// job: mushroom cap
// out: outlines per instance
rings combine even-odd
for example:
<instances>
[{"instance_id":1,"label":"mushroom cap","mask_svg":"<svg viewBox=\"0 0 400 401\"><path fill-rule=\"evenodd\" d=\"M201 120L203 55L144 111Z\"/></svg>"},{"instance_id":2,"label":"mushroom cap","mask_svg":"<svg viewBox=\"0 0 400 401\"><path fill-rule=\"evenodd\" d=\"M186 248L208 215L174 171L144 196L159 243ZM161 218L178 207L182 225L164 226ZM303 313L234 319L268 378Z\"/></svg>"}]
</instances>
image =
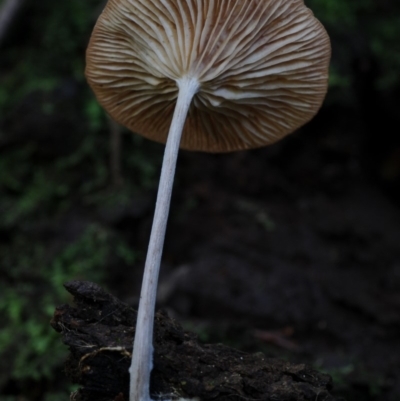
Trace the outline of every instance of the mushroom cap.
<instances>
[{"instance_id":1,"label":"mushroom cap","mask_svg":"<svg viewBox=\"0 0 400 401\"><path fill-rule=\"evenodd\" d=\"M135 132L155 141L166 142L178 93L177 83L184 77L192 77L198 80L200 87L191 104L181 139L181 149L214 152L225 152L259 147L273 143L300 127L312 118L320 108L327 90L329 61L331 52L329 38L323 26L301 0L109 0L94 29L87 52L86 76L100 103L115 120Z\"/></svg>"}]
</instances>

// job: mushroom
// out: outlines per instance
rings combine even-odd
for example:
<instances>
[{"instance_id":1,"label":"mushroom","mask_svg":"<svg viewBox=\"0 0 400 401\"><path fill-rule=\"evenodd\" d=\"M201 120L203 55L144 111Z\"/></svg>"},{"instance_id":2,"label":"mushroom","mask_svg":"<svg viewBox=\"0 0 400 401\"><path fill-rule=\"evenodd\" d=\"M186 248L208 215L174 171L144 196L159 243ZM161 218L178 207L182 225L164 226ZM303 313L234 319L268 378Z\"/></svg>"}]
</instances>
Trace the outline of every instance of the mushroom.
<instances>
[{"instance_id":1,"label":"mushroom","mask_svg":"<svg viewBox=\"0 0 400 401\"><path fill-rule=\"evenodd\" d=\"M320 107L326 94L330 53L329 37L323 27L301 0L109 0L94 29L87 52L86 76L99 102L116 121L147 138L166 144L152 229L146 261L139 306L131 368L130 401L149 400L149 381L152 364L152 335L158 276L167 221L176 162L179 148L211 152L226 152L253 148L271 144L297 129L312 118Z\"/></svg>"}]
</instances>

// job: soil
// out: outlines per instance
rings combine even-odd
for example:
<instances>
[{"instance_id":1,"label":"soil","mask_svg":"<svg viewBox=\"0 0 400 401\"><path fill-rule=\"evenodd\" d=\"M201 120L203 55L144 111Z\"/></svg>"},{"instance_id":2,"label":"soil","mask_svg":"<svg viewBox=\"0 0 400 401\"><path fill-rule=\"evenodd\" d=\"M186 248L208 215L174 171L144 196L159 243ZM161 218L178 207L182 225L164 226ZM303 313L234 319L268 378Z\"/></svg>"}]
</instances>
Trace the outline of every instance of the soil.
<instances>
[{"instance_id":1,"label":"soil","mask_svg":"<svg viewBox=\"0 0 400 401\"><path fill-rule=\"evenodd\" d=\"M247 354L221 344L211 345L202 345L192 333L184 332L177 322L164 313L157 313L155 318L153 371L151 375L150 392L152 399L166 400L171 399L231 400L298 401L312 401L317 398L322 401L339 401L329 394L332 384L330 376L311 369L303 364L298 365L267 358L261 353ZM130 365L132 346L135 329L136 312L94 283L74 280L64 286L73 296L76 307L64 305L57 308L51 323L53 328L61 333L63 342L69 347L70 353L65 369L66 374L81 387L70 397L76 401L121 401L129 399L129 378L128 369Z\"/></svg>"}]
</instances>

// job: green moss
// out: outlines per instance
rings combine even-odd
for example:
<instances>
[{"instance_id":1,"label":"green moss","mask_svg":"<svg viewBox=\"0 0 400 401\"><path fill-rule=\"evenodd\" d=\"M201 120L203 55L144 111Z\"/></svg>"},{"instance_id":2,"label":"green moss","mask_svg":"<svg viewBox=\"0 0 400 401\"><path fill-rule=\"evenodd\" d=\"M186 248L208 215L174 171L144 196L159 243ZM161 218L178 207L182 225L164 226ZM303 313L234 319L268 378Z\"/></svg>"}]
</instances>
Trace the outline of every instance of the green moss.
<instances>
[{"instance_id":1,"label":"green moss","mask_svg":"<svg viewBox=\"0 0 400 401\"><path fill-rule=\"evenodd\" d=\"M62 345L57 334L48 326L55 306L68 301L68 297L62 286L64 282L73 279L86 279L100 282L104 279L105 265L110 251L108 233L98 225L91 225L79 236L77 240L65 246L53 256L45 247L36 243L27 236L19 235L7 246L0 246L0 258L3 262L3 268L6 278L0 283L0 319L5 328L0 331L0 364L1 374L0 385L5 383L9 379L23 379L28 378L38 380L43 377L51 376L56 366L60 366L64 358L66 351Z\"/></svg>"}]
</instances>

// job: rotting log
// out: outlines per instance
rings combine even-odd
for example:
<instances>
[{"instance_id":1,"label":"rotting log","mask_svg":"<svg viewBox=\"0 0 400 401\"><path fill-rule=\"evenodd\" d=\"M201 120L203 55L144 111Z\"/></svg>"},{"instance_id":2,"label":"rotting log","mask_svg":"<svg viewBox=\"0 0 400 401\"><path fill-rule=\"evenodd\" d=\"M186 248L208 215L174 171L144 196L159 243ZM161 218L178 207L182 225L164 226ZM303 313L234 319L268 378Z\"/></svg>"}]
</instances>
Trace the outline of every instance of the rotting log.
<instances>
[{"instance_id":1,"label":"rotting log","mask_svg":"<svg viewBox=\"0 0 400 401\"><path fill-rule=\"evenodd\" d=\"M234 401L252 400L275 401L340 401L330 394L332 385L330 376L316 371L302 364L293 364L279 360L266 358L262 353L248 354L219 344L213 345L204 345L199 343L195 335L184 331L178 323L162 312L157 312L156 317L154 339L154 365L151 377L151 394L153 399L199 398L203 400ZM71 395L71 400L80 401L127 401L129 392L129 368L131 360L132 344L135 331L136 311L106 292L96 284L84 281L72 281L65 284L67 291L73 295L75 306L65 305L56 308L51 324L54 329L61 333L63 342L70 348L70 354L65 366L66 373L73 382L81 386L79 390Z\"/></svg>"}]
</instances>

